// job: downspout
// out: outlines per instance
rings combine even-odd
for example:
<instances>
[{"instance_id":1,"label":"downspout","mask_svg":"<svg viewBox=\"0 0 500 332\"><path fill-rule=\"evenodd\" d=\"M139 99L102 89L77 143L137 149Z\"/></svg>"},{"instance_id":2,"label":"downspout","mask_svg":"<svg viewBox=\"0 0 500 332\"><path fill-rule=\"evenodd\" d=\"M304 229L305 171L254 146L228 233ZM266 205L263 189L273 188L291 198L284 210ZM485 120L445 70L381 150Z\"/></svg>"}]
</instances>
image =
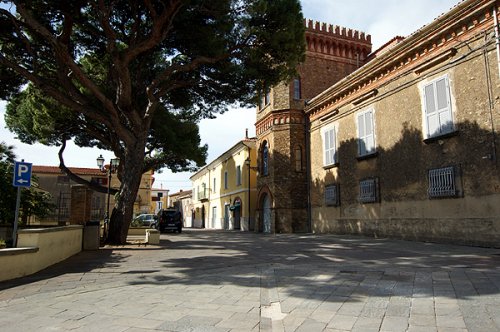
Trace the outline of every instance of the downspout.
<instances>
[{"instance_id":1,"label":"downspout","mask_svg":"<svg viewBox=\"0 0 500 332\"><path fill-rule=\"evenodd\" d=\"M312 234L312 222L311 199L311 174L310 151L310 126L309 117L304 111L305 119L304 124L305 138L306 170L307 192L307 224L308 232ZM305 104L307 107L307 100Z\"/></svg>"},{"instance_id":2,"label":"downspout","mask_svg":"<svg viewBox=\"0 0 500 332\"><path fill-rule=\"evenodd\" d=\"M493 15L495 27L494 26L495 35L495 39L497 58L497 62L499 74L499 79L500 77L500 46L499 27L497 13L497 8L496 1L493 8Z\"/></svg>"}]
</instances>

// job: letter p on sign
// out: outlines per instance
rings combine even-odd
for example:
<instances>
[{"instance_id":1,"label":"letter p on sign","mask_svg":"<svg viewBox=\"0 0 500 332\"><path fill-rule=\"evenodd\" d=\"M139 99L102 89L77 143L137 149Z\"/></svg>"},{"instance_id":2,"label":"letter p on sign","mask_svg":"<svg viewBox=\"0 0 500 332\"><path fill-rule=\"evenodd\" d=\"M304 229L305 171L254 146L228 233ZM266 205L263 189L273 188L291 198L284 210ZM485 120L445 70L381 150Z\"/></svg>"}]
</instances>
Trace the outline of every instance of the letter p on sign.
<instances>
[{"instance_id":1,"label":"letter p on sign","mask_svg":"<svg viewBox=\"0 0 500 332\"><path fill-rule=\"evenodd\" d=\"M18 187L30 187L31 185L31 174L32 164L30 163L20 162L16 162L15 161L14 166L13 186Z\"/></svg>"}]
</instances>

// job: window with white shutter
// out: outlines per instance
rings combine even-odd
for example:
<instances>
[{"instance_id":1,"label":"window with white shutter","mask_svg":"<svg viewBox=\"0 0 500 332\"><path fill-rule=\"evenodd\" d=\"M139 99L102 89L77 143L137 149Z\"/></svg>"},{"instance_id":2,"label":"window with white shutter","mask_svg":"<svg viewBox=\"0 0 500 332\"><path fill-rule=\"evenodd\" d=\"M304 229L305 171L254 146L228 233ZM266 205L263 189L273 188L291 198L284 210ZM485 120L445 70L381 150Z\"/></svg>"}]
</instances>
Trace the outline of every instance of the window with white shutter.
<instances>
[{"instance_id":1,"label":"window with white shutter","mask_svg":"<svg viewBox=\"0 0 500 332\"><path fill-rule=\"evenodd\" d=\"M321 130L323 145L323 163L324 167L331 166L335 165L338 162L337 157L337 144L336 140L337 140L336 134L337 130L335 125L325 127Z\"/></svg>"},{"instance_id":2,"label":"window with white shutter","mask_svg":"<svg viewBox=\"0 0 500 332\"><path fill-rule=\"evenodd\" d=\"M435 80L424 86L423 90L424 96L424 108L425 130L425 138L431 138L447 134L453 132L454 128L449 84L449 80L446 75Z\"/></svg>"},{"instance_id":3,"label":"window with white shutter","mask_svg":"<svg viewBox=\"0 0 500 332\"><path fill-rule=\"evenodd\" d=\"M358 114L357 117L358 139L358 156L364 156L372 154L376 152L375 143L374 118L374 109L369 109Z\"/></svg>"}]
</instances>

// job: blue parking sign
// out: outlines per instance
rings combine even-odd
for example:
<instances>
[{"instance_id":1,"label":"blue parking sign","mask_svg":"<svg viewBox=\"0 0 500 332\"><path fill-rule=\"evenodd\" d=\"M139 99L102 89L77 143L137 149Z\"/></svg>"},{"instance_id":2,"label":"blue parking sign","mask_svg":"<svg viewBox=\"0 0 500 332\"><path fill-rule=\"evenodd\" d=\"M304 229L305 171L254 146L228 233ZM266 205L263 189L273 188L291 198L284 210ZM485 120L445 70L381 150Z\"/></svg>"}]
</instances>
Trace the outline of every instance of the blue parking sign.
<instances>
[{"instance_id":1,"label":"blue parking sign","mask_svg":"<svg viewBox=\"0 0 500 332\"><path fill-rule=\"evenodd\" d=\"M30 187L31 185L31 175L32 165L31 163L19 162L15 162L14 165L13 186L18 187Z\"/></svg>"}]
</instances>

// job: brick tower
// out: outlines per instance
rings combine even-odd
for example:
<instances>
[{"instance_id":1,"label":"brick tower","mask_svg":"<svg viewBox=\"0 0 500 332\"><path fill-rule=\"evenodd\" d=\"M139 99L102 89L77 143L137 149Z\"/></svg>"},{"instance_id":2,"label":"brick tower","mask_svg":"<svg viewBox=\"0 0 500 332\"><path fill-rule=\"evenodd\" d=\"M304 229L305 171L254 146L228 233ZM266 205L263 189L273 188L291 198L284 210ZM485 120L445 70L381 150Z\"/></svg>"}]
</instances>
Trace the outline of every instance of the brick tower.
<instances>
[{"instance_id":1,"label":"brick tower","mask_svg":"<svg viewBox=\"0 0 500 332\"><path fill-rule=\"evenodd\" d=\"M256 130L258 151L257 164L252 166L257 166L259 170L257 183L258 199L258 208L255 227L257 231L273 233L308 232L307 208L308 204L307 154L308 144L308 123L303 111L305 103L364 64L368 55L371 51L371 37L358 31L308 20L305 21L306 59L298 68L299 76L290 82L280 84L268 90L265 94L257 108Z\"/></svg>"}]
</instances>

